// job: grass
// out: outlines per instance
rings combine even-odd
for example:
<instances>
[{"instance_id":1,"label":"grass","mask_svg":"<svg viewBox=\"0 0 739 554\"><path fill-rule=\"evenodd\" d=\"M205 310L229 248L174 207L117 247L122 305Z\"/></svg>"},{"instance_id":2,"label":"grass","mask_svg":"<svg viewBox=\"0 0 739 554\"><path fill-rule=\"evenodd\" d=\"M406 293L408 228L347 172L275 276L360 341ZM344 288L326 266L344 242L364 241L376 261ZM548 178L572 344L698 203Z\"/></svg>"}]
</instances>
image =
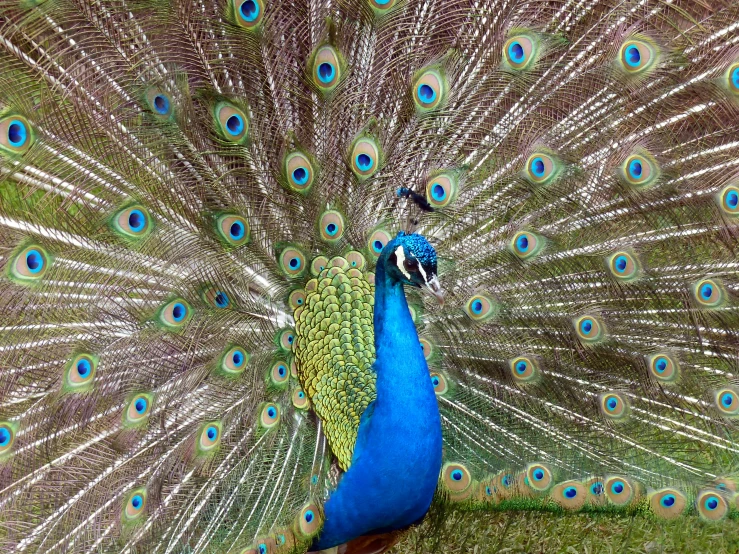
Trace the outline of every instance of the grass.
<instances>
[{"instance_id":1,"label":"grass","mask_svg":"<svg viewBox=\"0 0 739 554\"><path fill-rule=\"evenodd\" d=\"M584 554L606 553L687 554L739 554L739 519L731 518L719 523L708 524L693 516L666 521L647 516L627 517L609 514L560 514L548 512L471 512L453 511L439 518L439 524L427 521L412 530L390 553L395 554L459 553L472 554L514 553L547 554L551 553Z\"/></svg>"}]
</instances>

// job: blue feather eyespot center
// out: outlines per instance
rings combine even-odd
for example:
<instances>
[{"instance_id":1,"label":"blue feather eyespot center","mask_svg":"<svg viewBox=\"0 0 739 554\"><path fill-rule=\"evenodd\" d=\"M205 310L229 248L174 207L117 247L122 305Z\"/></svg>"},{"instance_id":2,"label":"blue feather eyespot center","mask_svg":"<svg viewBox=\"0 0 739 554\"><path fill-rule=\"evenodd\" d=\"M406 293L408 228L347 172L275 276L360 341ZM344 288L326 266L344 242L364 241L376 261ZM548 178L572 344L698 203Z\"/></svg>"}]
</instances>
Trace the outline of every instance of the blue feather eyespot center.
<instances>
[{"instance_id":1,"label":"blue feather eyespot center","mask_svg":"<svg viewBox=\"0 0 739 554\"><path fill-rule=\"evenodd\" d=\"M141 495L138 494L133 496L131 500L131 504L135 509L139 509L143 504L143 499Z\"/></svg>"},{"instance_id":2,"label":"blue feather eyespot center","mask_svg":"<svg viewBox=\"0 0 739 554\"><path fill-rule=\"evenodd\" d=\"M539 481L543 479L544 477L544 471L540 469L538 469L533 472L533 476L535 480Z\"/></svg>"},{"instance_id":3,"label":"blue feather eyespot center","mask_svg":"<svg viewBox=\"0 0 739 554\"><path fill-rule=\"evenodd\" d=\"M295 183L299 185L303 185L307 182L309 175L307 170L303 167L299 167L292 171L292 177Z\"/></svg>"},{"instance_id":4,"label":"blue feather eyespot center","mask_svg":"<svg viewBox=\"0 0 739 554\"><path fill-rule=\"evenodd\" d=\"M607 404L607 408L612 411L616 409L618 405L618 400L612 397L608 399Z\"/></svg>"},{"instance_id":5,"label":"blue feather eyespot center","mask_svg":"<svg viewBox=\"0 0 739 554\"><path fill-rule=\"evenodd\" d=\"M641 62L641 55L638 48L632 45L627 47L625 53L626 60L629 65L633 67L638 67Z\"/></svg>"},{"instance_id":6,"label":"blue feather eyespot center","mask_svg":"<svg viewBox=\"0 0 739 554\"><path fill-rule=\"evenodd\" d=\"M326 231L329 236L333 236L337 233L338 229L338 226L334 223L329 223L326 227Z\"/></svg>"},{"instance_id":7,"label":"blue feather eyespot center","mask_svg":"<svg viewBox=\"0 0 739 554\"><path fill-rule=\"evenodd\" d=\"M224 293L220 291L218 291L215 298L215 302L218 307L223 308L227 307L229 303L229 301L228 296Z\"/></svg>"},{"instance_id":8,"label":"blue feather eyespot center","mask_svg":"<svg viewBox=\"0 0 739 554\"><path fill-rule=\"evenodd\" d=\"M701 287L700 294L701 292L701 297L705 300L709 300L711 297L713 293L713 286L709 284L705 284Z\"/></svg>"},{"instance_id":9,"label":"blue feather eyespot center","mask_svg":"<svg viewBox=\"0 0 739 554\"><path fill-rule=\"evenodd\" d=\"M311 483L314 485L318 483L318 476L314 474L314 475L311 476Z\"/></svg>"},{"instance_id":10,"label":"blue feather eyespot center","mask_svg":"<svg viewBox=\"0 0 739 554\"><path fill-rule=\"evenodd\" d=\"M674 505L676 500L675 496L671 494L666 494L668 495L663 496L661 500L661 505L664 507L668 508Z\"/></svg>"},{"instance_id":11,"label":"blue feather eyespot center","mask_svg":"<svg viewBox=\"0 0 739 554\"><path fill-rule=\"evenodd\" d=\"M734 398L732 394L730 393L726 393L722 395L721 400L722 405L727 408L731 407L734 402Z\"/></svg>"},{"instance_id":12,"label":"blue feather eyespot center","mask_svg":"<svg viewBox=\"0 0 739 554\"><path fill-rule=\"evenodd\" d=\"M240 222L236 221L230 226L229 233L231 238L235 240L240 240L244 235L244 225Z\"/></svg>"},{"instance_id":13,"label":"blue feather eyespot center","mask_svg":"<svg viewBox=\"0 0 739 554\"><path fill-rule=\"evenodd\" d=\"M0 427L0 447L4 447L8 445L10 443L11 437L9 430L3 427Z\"/></svg>"},{"instance_id":14,"label":"blue feather eyespot center","mask_svg":"<svg viewBox=\"0 0 739 554\"><path fill-rule=\"evenodd\" d=\"M714 510L718 507L719 503L717 499L713 497L710 498L705 501L705 507L709 510L713 511Z\"/></svg>"},{"instance_id":15,"label":"blue feather eyespot center","mask_svg":"<svg viewBox=\"0 0 739 554\"><path fill-rule=\"evenodd\" d=\"M463 473L459 470L454 470L451 474L451 478L455 481L461 481L463 477Z\"/></svg>"},{"instance_id":16,"label":"blue feather eyespot center","mask_svg":"<svg viewBox=\"0 0 739 554\"><path fill-rule=\"evenodd\" d=\"M611 491L615 494L621 494L624 490L624 485L621 481L617 481L612 484Z\"/></svg>"},{"instance_id":17,"label":"blue feather eyespot center","mask_svg":"<svg viewBox=\"0 0 739 554\"><path fill-rule=\"evenodd\" d=\"M144 227L146 223L146 218L142 211L137 209L135 209L130 212L128 219L128 224L132 232L140 232Z\"/></svg>"},{"instance_id":18,"label":"blue feather eyespot center","mask_svg":"<svg viewBox=\"0 0 739 554\"><path fill-rule=\"evenodd\" d=\"M292 335L288 335L287 339L288 343L292 344L294 340L294 336Z\"/></svg>"},{"instance_id":19,"label":"blue feather eyespot center","mask_svg":"<svg viewBox=\"0 0 739 554\"><path fill-rule=\"evenodd\" d=\"M726 204L732 209L736 209L739 205L739 193L731 189L726 195Z\"/></svg>"},{"instance_id":20,"label":"blue feather eyespot center","mask_svg":"<svg viewBox=\"0 0 739 554\"><path fill-rule=\"evenodd\" d=\"M147 408L147 403L145 399L141 398L137 399L134 405L136 412L140 414L146 413L145 412Z\"/></svg>"},{"instance_id":21,"label":"blue feather eyespot center","mask_svg":"<svg viewBox=\"0 0 739 554\"><path fill-rule=\"evenodd\" d=\"M519 251L524 252L528 250L529 246L529 242L528 238L524 235L521 235L516 241L516 246Z\"/></svg>"},{"instance_id":22,"label":"blue feather eyespot center","mask_svg":"<svg viewBox=\"0 0 739 554\"><path fill-rule=\"evenodd\" d=\"M297 269L301 266L301 262L299 258L295 257L289 260L289 265L291 269Z\"/></svg>"},{"instance_id":23,"label":"blue feather eyespot center","mask_svg":"<svg viewBox=\"0 0 739 554\"><path fill-rule=\"evenodd\" d=\"M278 374L282 377L284 377L285 376L287 371L284 365L280 365L278 368Z\"/></svg>"},{"instance_id":24,"label":"blue feather eyespot center","mask_svg":"<svg viewBox=\"0 0 739 554\"><path fill-rule=\"evenodd\" d=\"M471 307L472 311L476 314L480 314L482 312L483 308L483 304L480 300L476 300L472 302Z\"/></svg>"},{"instance_id":25,"label":"blue feather eyespot center","mask_svg":"<svg viewBox=\"0 0 739 554\"><path fill-rule=\"evenodd\" d=\"M312 510L307 510L304 515L304 519L307 523L311 523L313 520L315 516Z\"/></svg>"},{"instance_id":26,"label":"blue feather eyespot center","mask_svg":"<svg viewBox=\"0 0 739 554\"><path fill-rule=\"evenodd\" d=\"M486 495L490 496L492 495L492 491L491 487L487 486L485 489L485 491Z\"/></svg>"},{"instance_id":27,"label":"blue feather eyespot center","mask_svg":"<svg viewBox=\"0 0 739 554\"><path fill-rule=\"evenodd\" d=\"M437 201L442 201L446 199L447 194L445 188L441 185L435 182L432 187L432 197Z\"/></svg>"},{"instance_id":28,"label":"blue feather eyespot center","mask_svg":"<svg viewBox=\"0 0 739 554\"><path fill-rule=\"evenodd\" d=\"M301 399L305 398L305 395L303 391L299 391L301 392L298 392L298 397Z\"/></svg>"},{"instance_id":29,"label":"blue feather eyespot center","mask_svg":"<svg viewBox=\"0 0 739 554\"><path fill-rule=\"evenodd\" d=\"M266 545L264 544L260 544L259 547L259 554L267 554L268 551Z\"/></svg>"},{"instance_id":30,"label":"blue feather eyespot center","mask_svg":"<svg viewBox=\"0 0 739 554\"><path fill-rule=\"evenodd\" d=\"M603 484L599 482L598 482L591 484L591 493L594 495L598 495L602 494L603 490Z\"/></svg>"},{"instance_id":31,"label":"blue feather eyespot center","mask_svg":"<svg viewBox=\"0 0 739 554\"><path fill-rule=\"evenodd\" d=\"M616 270L620 273L622 273L626 270L628 263L628 261L625 256L618 256L615 261L615 266Z\"/></svg>"},{"instance_id":32,"label":"blue feather eyespot center","mask_svg":"<svg viewBox=\"0 0 739 554\"><path fill-rule=\"evenodd\" d=\"M379 240L375 240L373 243L373 247L374 251L379 253L380 252L382 251L384 247L383 243Z\"/></svg>"},{"instance_id":33,"label":"blue feather eyespot center","mask_svg":"<svg viewBox=\"0 0 739 554\"><path fill-rule=\"evenodd\" d=\"M520 361L516 364L515 368L517 372L517 373L522 374L526 372L527 368L527 363L524 361Z\"/></svg>"},{"instance_id":34,"label":"blue feather eyespot center","mask_svg":"<svg viewBox=\"0 0 739 554\"><path fill-rule=\"evenodd\" d=\"M325 84L330 83L333 79L335 74L335 70L334 65L328 62L324 62L319 65L317 69L318 77L321 82Z\"/></svg>"},{"instance_id":35,"label":"blue feather eyespot center","mask_svg":"<svg viewBox=\"0 0 739 554\"><path fill-rule=\"evenodd\" d=\"M657 372L662 373L667 369L668 365L668 361L664 358L658 358L656 362L655 363L655 368Z\"/></svg>"},{"instance_id":36,"label":"blue feather eyespot center","mask_svg":"<svg viewBox=\"0 0 739 554\"><path fill-rule=\"evenodd\" d=\"M638 160L632 160L629 164L629 172L631 177L635 179L641 178L643 170L642 163Z\"/></svg>"},{"instance_id":37,"label":"blue feather eyespot center","mask_svg":"<svg viewBox=\"0 0 739 554\"><path fill-rule=\"evenodd\" d=\"M227 119L226 123L226 127L229 133L234 136L239 135L243 131L244 127L244 122L242 117L237 114L233 114Z\"/></svg>"},{"instance_id":38,"label":"blue feather eyespot center","mask_svg":"<svg viewBox=\"0 0 739 554\"><path fill-rule=\"evenodd\" d=\"M21 122L16 120L11 122L8 128L7 136L10 143L13 147L20 147L26 142L27 136L26 126Z\"/></svg>"},{"instance_id":39,"label":"blue feather eyespot center","mask_svg":"<svg viewBox=\"0 0 739 554\"><path fill-rule=\"evenodd\" d=\"M186 315L187 311L186 307L181 303L176 303L172 310L172 316L175 322L179 322L183 320Z\"/></svg>"},{"instance_id":40,"label":"blue feather eyespot center","mask_svg":"<svg viewBox=\"0 0 739 554\"><path fill-rule=\"evenodd\" d=\"M576 497L577 495L577 489L574 487L568 487L564 490L564 494L567 498L571 499Z\"/></svg>"},{"instance_id":41,"label":"blue feather eyespot center","mask_svg":"<svg viewBox=\"0 0 739 554\"><path fill-rule=\"evenodd\" d=\"M592 330L593 326L593 322L589 319L586 319L581 322L581 331L585 334L589 334Z\"/></svg>"},{"instance_id":42,"label":"blue feather eyespot center","mask_svg":"<svg viewBox=\"0 0 739 554\"><path fill-rule=\"evenodd\" d=\"M509 475L505 475L502 479L501 481L503 485L503 486L507 487L509 486L511 481L511 477Z\"/></svg>"},{"instance_id":43,"label":"blue feather eyespot center","mask_svg":"<svg viewBox=\"0 0 739 554\"><path fill-rule=\"evenodd\" d=\"M277 417L276 416L276 412L275 408L271 407L269 407L267 411L267 413L268 417L273 418Z\"/></svg>"},{"instance_id":44,"label":"blue feather eyespot center","mask_svg":"<svg viewBox=\"0 0 739 554\"><path fill-rule=\"evenodd\" d=\"M259 14L259 5L253 0L247 0L240 5L240 11L241 15L245 21L249 22L253 22L257 18Z\"/></svg>"},{"instance_id":45,"label":"blue feather eyespot center","mask_svg":"<svg viewBox=\"0 0 739 554\"><path fill-rule=\"evenodd\" d=\"M418 94L419 98L423 103L428 104L433 102L436 98L437 94L435 90L429 85L424 83L419 85L418 90Z\"/></svg>"},{"instance_id":46,"label":"blue feather eyespot center","mask_svg":"<svg viewBox=\"0 0 739 554\"><path fill-rule=\"evenodd\" d=\"M518 64L524 61L525 55L524 49L520 43L514 40L509 46L508 52L510 57L512 61Z\"/></svg>"},{"instance_id":47,"label":"blue feather eyespot center","mask_svg":"<svg viewBox=\"0 0 739 554\"><path fill-rule=\"evenodd\" d=\"M215 440L218 435L218 431L216 427L214 426L210 426L207 430L206 432L208 439L212 441Z\"/></svg>"},{"instance_id":48,"label":"blue feather eyespot center","mask_svg":"<svg viewBox=\"0 0 739 554\"><path fill-rule=\"evenodd\" d=\"M732 72L731 73L731 78L734 88L739 89L739 66L738 68L734 68Z\"/></svg>"},{"instance_id":49,"label":"blue feather eyespot center","mask_svg":"<svg viewBox=\"0 0 739 554\"><path fill-rule=\"evenodd\" d=\"M433 386L436 387L439 385L440 381L438 377L437 376L433 376L431 380Z\"/></svg>"},{"instance_id":50,"label":"blue feather eyespot center","mask_svg":"<svg viewBox=\"0 0 739 554\"><path fill-rule=\"evenodd\" d=\"M29 250L26 255L26 266L31 273L37 273L43 269L44 264L44 260L41 254L36 250Z\"/></svg>"},{"instance_id":51,"label":"blue feather eyespot center","mask_svg":"<svg viewBox=\"0 0 739 554\"><path fill-rule=\"evenodd\" d=\"M156 111L160 114L165 115L169 110L169 100L163 95L160 94L155 96L153 104Z\"/></svg>"},{"instance_id":52,"label":"blue feather eyespot center","mask_svg":"<svg viewBox=\"0 0 739 554\"><path fill-rule=\"evenodd\" d=\"M85 378L89 376L91 372L91 366L88 360L83 359L77 362L76 368L78 374L81 378Z\"/></svg>"},{"instance_id":53,"label":"blue feather eyespot center","mask_svg":"<svg viewBox=\"0 0 739 554\"><path fill-rule=\"evenodd\" d=\"M239 366L243 363L244 359L243 355L238 351L237 351L233 353L232 358L233 365L238 367Z\"/></svg>"},{"instance_id":54,"label":"blue feather eyespot center","mask_svg":"<svg viewBox=\"0 0 739 554\"><path fill-rule=\"evenodd\" d=\"M361 153L356 156L356 161L358 168L362 171L367 171L371 169L374 163L372 159L369 155L364 153Z\"/></svg>"},{"instance_id":55,"label":"blue feather eyespot center","mask_svg":"<svg viewBox=\"0 0 739 554\"><path fill-rule=\"evenodd\" d=\"M532 161L531 168L533 173L536 177L540 178L544 176L545 172L545 166L544 162L542 158L536 158Z\"/></svg>"}]
</instances>

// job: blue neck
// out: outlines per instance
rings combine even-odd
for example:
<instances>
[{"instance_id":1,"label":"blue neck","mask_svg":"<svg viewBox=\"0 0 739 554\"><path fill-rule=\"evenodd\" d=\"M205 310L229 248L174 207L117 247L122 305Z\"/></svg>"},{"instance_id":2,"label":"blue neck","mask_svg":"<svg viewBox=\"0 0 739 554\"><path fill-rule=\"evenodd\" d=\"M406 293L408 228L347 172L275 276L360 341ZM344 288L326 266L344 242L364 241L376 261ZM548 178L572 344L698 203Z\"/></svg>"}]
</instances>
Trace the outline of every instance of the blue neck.
<instances>
[{"instance_id":1,"label":"blue neck","mask_svg":"<svg viewBox=\"0 0 739 554\"><path fill-rule=\"evenodd\" d=\"M316 547L327 548L363 535L403 528L423 517L431 503L440 472L442 439L438 405L415 326L410 315L402 284L386 272L387 256L393 245L392 241L385 249L377 264L374 318L376 361L373 367L377 374L377 400L363 413L351 466L325 505L325 526Z\"/></svg>"}]
</instances>

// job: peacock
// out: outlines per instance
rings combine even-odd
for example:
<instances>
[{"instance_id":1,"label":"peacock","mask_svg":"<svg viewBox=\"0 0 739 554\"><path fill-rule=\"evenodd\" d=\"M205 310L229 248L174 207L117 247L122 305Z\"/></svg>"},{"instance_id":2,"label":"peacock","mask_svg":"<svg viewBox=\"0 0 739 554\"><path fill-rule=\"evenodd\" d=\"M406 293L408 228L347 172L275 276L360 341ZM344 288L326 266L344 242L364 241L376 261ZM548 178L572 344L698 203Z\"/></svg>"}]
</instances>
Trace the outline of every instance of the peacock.
<instances>
[{"instance_id":1,"label":"peacock","mask_svg":"<svg viewBox=\"0 0 739 554\"><path fill-rule=\"evenodd\" d=\"M378 554L392 548L408 529L444 509L602 514L724 523L739 510L739 5L728 0L2 0L0 7L0 551L11 553L267 554L312 552Z\"/></svg>"}]
</instances>

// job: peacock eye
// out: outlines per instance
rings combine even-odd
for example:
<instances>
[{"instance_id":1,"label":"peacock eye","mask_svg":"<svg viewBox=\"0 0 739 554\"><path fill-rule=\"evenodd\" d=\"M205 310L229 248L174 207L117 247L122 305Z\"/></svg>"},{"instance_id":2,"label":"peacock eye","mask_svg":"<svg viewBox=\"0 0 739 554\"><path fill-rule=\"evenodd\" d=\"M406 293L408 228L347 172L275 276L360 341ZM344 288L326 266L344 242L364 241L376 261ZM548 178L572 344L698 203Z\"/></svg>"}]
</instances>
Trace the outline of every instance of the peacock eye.
<instances>
[{"instance_id":1,"label":"peacock eye","mask_svg":"<svg viewBox=\"0 0 739 554\"><path fill-rule=\"evenodd\" d=\"M418 271L418 269L419 265L417 261L410 259L405 259L403 263L405 269L410 272L414 272Z\"/></svg>"}]
</instances>

